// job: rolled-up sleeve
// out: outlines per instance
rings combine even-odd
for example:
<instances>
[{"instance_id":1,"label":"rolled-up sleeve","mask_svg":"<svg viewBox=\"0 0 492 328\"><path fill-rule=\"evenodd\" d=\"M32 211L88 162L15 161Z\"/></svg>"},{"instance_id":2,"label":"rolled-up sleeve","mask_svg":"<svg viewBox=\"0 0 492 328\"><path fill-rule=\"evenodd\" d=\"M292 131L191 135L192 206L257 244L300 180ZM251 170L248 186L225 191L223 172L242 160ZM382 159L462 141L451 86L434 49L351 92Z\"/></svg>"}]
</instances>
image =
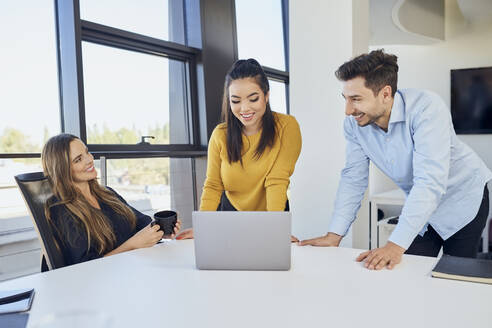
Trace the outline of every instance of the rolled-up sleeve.
<instances>
[{"instance_id":1,"label":"rolled-up sleeve","mask_svg":"<svg viewBox=\"0 0 492 328\"><path fill-rule=\"evenodd\" d=\"M333 215L329 227L329 231L343 236L346 234L352 223L356 218L356 214L360 207L366 189L368 185L369 167L369 159L363 150L353 132L353 127L350 121L351 117L346 117L344 123L344 131L346 142L346 161L345 166L341 173L341 177L336 197Z\"/></svg>"},{"instance_id":2,"label":"rolled-up sleeve","mask_svg":"<svg viewBox=\"0 0 492 328\"><path fill-rule=\"evenodd\" d=\"M418 112L410 122L414 142L413 157L413 186L408 195L397 225L388 240L406 249L407 249L417 235L424 227L437 207L447 187L450 164L451 140L452 133L450 121L451 117L445 105L440 99L431 101Z\"/></svg>"}]
</instances>

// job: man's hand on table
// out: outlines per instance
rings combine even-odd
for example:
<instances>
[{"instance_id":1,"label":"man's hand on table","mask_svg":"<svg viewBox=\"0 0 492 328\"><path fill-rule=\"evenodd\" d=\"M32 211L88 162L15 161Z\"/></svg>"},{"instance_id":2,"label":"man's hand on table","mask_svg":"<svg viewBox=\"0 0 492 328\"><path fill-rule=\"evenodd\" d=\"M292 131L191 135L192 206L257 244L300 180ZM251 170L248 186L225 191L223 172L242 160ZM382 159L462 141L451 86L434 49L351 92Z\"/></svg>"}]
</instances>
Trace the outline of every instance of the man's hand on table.
<instances>
[{"instance_id":1,"label":"man's hand on table","mask_svg":"<svg viewBox=\"0 0 492 328\"><path fill-rule=\"evenodd\" d=\"M359 255L356 260L358 262L365 262L364 266L371 270L379 270L385 267L389 269L393 269L395 265L401 262L402 256L405 251L405 249L392 242L388 242L385 246L364 252Z\"/></svg>"},{"instance_id":2,"label":"man's hand on table","mask_svg":"<svg viewBox=\"0 0 492 328\"><path fill-rule=\"evenodd\" d=\"M339 246L342 236L339 235L331 232L330 232L326 235L321 237L305 240L300 241L299 240L298 245L302 246L309 245L314 246L335 247Z\"/></svg>"}]
</instances>

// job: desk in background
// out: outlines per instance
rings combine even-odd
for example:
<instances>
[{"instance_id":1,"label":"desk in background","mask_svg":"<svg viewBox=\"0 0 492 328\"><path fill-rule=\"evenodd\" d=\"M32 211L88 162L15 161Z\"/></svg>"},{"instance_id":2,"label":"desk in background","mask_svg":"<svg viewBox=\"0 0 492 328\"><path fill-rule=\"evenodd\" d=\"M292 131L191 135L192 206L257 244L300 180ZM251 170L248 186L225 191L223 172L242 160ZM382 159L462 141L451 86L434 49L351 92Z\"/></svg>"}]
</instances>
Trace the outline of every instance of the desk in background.
<instances>
[{"instance_id":1,"label":"desk in background","mask_svg":"<svg viewBox=\"0 0 492 328\"><path fill-rule=\"evenodd\" d=\"M406 196L404 192L400 189L395 189L384 192L373 194L369 199L370 203L369 226L369 248L373 249L384 245L384 240L381 244L380 239L380 230L378 227L378 208L383 205L396 205L403 206L406 200ZM489 218L483 232L482 237L482 246L483 252L487 252L489 243L489 227L491 218ZM492 322L491 325L492 328Z\"/></svg>"},{"instance_id":2,"label":"desk in background","mask_svg":"<svg viewBox=\"0 0 492 328\"><path fill-rule=\"evenodd\" d=\"M396 189L388 191L374 194L369 199L370 203L369 226L369 249L373 249L378 248L381 243L379 242L378 215L378 210L380 206L385 205L394 205L403 206L405 202L406 196L404 192L400 189Z\"/></svg>"}]
</instances>

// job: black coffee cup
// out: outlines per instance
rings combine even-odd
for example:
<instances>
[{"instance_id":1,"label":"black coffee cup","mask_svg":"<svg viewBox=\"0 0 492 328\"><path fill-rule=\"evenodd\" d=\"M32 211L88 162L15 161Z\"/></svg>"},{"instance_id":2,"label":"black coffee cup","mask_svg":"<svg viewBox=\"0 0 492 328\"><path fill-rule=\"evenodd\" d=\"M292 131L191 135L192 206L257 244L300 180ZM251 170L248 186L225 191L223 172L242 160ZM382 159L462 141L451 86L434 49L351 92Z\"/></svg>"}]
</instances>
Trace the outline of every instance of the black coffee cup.
<instances>
[{"instance_id":1,"label":"black coffee cup","mask_svg":"<svg viewBox=\"0 0 492 328\"><path fill-rule=\"evenodd\" d=\"M160 230L164 231L164 235L170 235L174 233L174 228L176 224L177 220L177 214L175 211L165 210L164 211L160 211L155 213L154 216L155 224L157 224L160 226Z\"/></svg>"}]
</instances>

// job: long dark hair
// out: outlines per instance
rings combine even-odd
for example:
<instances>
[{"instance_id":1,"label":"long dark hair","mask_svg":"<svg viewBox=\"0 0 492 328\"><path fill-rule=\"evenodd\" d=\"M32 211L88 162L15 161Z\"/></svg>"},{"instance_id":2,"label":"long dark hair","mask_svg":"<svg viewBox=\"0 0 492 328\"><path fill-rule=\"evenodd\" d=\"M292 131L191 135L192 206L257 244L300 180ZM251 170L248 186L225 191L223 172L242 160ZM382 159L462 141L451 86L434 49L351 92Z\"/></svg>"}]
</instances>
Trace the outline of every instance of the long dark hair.
<instances>
[{"instance_id":1,"label":"long dark hair","mask_svg":"<svg viewBox=\"0 0 492 328\"><path fill-rule=\"evenodd\" d=\"M242 165L241 151L243 146L242 137L243 126L239 119L234 116L230 107L229 92L229 87L232 81L239 79L250 78L254 79L266 97L270 89L268 79L260 64L254 59L248 59L246 60L239 60L234 63L228 72L225 78L222 107L222 120L226 123L227 133L227 150L229 163L240 161ZM267 147L272 147L275 141L276 135L276 128L275 119L269 103L267 101L265 113L262 118L262 129L260 141L254 155L256 159L259 159Z\"/></svg>"},{"instance_id":2,"label":"long dark hair","mask_svg":"<svg viewBox=\"0 0 492 328\"><path fill-rule=\"evenodd\" d=\"M50 208L57 205L65 205L68 210L77 221L84 228L87 235L88 243L88 250L93 240L99 254L103 254L113 249L114 245L116 241L116 237L111 224L101 211L94 209L77 188L74 183L74 179L71 172L70 165L70 143L79 138L73 135L62 133L49 139L45 145L42 152L42 161L44 173L47 177L54 194L59 200L55 203L52 198L45 204L45 213L49 222L57 229L50 215ZM91 194L92 194L99 200L107 204L128 221L133 229L136 227L136 217L132 210L126 205L109 190L99 185L97 178L88 181Z\"/></svg>"}]
</instances>

